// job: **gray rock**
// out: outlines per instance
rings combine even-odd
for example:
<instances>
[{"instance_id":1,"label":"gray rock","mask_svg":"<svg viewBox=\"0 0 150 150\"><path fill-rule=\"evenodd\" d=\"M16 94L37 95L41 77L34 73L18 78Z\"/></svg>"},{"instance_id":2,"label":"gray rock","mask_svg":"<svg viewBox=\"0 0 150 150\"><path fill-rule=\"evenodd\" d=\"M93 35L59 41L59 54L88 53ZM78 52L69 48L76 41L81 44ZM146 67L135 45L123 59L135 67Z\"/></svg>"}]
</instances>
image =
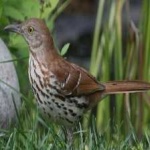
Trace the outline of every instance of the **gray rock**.
<instances>
[{"instance_id":1,"label":"gray rock","mask_svg":"<svg viewBox=\"0 0 150 150\"><path fill-rule=\"evenodd\" d=\"M21 104L20 95L18 92L15 91L19 91L20 88L19 87L18 79L15 68L13 62L1 63L1 62L9 60L13 60L12 59L11 55L8 49L2 40L0 38L0 128L8 128L11 123L16 121L17 118L16 107L18 111ZM5 84L6 83L8 84ZM11 86L8 86L9 85Z\"/></svg>"}]
</instances>

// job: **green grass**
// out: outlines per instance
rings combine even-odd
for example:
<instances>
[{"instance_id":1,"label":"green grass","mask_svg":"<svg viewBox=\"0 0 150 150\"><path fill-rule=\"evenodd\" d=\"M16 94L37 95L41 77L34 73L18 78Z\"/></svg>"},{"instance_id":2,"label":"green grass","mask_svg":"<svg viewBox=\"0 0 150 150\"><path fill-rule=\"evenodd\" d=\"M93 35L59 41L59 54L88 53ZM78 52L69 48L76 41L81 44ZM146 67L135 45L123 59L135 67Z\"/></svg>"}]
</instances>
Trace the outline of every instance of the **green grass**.
<instances>
[{"instance_id":1,"label":"green grass","mask_svg":"<svg viewBox=\"0 0 150 150\"><path fill-rule=\"evenodd\" d=\"M56 150L63 149L65 150L67 146L65 140L65 139L62 128L53 124L48 125L42 120L37 115L33 117L31 114L29 114L25 116L19 116L22 117L23 124L11 129L12 130L6 131L1 131L0 138L0 145L1 149L10 150L21 150L19 149L33 150L37 149L42 150ZM95 119L93 119L92 124L89 128L88 132L83 130L79 127L77 129L75 133L74 131L75 141L73 147L74 150L97 150L102 149L107 150L114 150L112 149L119 150L121 149L126 150L130 149L135 150L139 150L148 149L150 148L149 133L145 133L144 138L140 141L139 141L134 132L135 131L132 131L124 138L120 132L119 133L120 129L116 125L114 133L110 135L109 140L108 140L107 136L106 138L109 127L108 125L105 130L100 133L99 134L96 130Z\"/></svg>"}]
</instances>

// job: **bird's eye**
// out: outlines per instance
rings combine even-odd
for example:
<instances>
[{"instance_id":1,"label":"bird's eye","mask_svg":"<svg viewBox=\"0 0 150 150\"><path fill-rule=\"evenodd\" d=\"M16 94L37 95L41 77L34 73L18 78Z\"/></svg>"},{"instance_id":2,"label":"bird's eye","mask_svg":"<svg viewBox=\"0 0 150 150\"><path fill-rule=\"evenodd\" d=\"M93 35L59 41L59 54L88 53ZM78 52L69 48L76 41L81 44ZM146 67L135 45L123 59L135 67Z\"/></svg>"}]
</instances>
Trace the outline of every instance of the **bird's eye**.
<instances>
[{"instance_id":1,"label":"bird's eye","mask_svg":"<svg viewBox=\"0 0 150 150\"><path fill-rule=\"evenodd\" d=\"M28 33L32 34L34 30L34 28L30 26L29 28L28 26Z\"/></svg>"}]
</instances>

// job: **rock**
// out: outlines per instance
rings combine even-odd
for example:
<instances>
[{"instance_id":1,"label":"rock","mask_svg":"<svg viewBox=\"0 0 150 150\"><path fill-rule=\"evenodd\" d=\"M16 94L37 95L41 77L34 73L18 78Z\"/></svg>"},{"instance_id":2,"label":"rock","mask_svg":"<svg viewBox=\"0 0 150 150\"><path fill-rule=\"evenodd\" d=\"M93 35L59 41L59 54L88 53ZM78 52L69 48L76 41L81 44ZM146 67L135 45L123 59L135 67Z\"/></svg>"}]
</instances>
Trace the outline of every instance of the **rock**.
<instances>
[{"instance_id":1,"label":"rock","mask_svg":"<svg viewBox=\"0 0 150 150\"><path fill-rule=\"evenodd\" d=\"M19 91L20 89L19 86L18 79L15 68L13 62L1 63L1 62L9 60L13 60L12 59L11 55L8 49L2 40L0 38L0 128L8 128L10 124L15 122L17 118L16 108L18 112L21 103ZM7 83L8 85L4 84ZM16 92L17 90L18 92ZM3 83L4 82L6 83ZM9 85L11 86L8 86ZM12 87L14 88L11 88Z\"/></svg>"}]
</instances>

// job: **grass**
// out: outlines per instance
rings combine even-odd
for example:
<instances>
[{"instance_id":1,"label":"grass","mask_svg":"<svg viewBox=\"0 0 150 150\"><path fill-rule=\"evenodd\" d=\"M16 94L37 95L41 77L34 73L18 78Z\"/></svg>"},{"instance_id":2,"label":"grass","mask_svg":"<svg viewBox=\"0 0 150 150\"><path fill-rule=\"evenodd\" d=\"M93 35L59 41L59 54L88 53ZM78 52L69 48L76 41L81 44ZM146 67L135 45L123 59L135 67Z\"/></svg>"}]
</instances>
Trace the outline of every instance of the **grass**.
<instances>
[{"instance_id":1,"label":"grass","mask_svg":"<svg viewBox=\"0 0 150 150\"><path fill-rule=\"evenodd\" d=\"M10 150L21 150L19 149L33 150L37 149L42 150L49 150L53 149L58 150L60 149L65 150L67 146L65 142L65 139L62 128L57 126L53 124L48 125L42 120L37 115L31 118L32 114L27 117L26 115L23 121L23 125L19 125L19 126L8 131L1 131L0 140L0 145L1 149ZM96 132L96 128L95 119L93 119L92 124L91 126L90 126L88 131L83 131L79 126L74 134L75 138L74 148L72 149L79 150L98 150L100 149L109 150L113 149L118 150L122 149L124 150L129 149L136 150L149 149L150 147L149 134L145 133L143 140L139 141L134 132L134 131L131 132L124 138L120 132L119 133L120 129L116 126L115 129L115 133L111 135L110 136L109 140L105 140L107 139L106 134L107 136L108 125L106 129L106 130L101 133Z\"/></svg>"}]
</instances>

